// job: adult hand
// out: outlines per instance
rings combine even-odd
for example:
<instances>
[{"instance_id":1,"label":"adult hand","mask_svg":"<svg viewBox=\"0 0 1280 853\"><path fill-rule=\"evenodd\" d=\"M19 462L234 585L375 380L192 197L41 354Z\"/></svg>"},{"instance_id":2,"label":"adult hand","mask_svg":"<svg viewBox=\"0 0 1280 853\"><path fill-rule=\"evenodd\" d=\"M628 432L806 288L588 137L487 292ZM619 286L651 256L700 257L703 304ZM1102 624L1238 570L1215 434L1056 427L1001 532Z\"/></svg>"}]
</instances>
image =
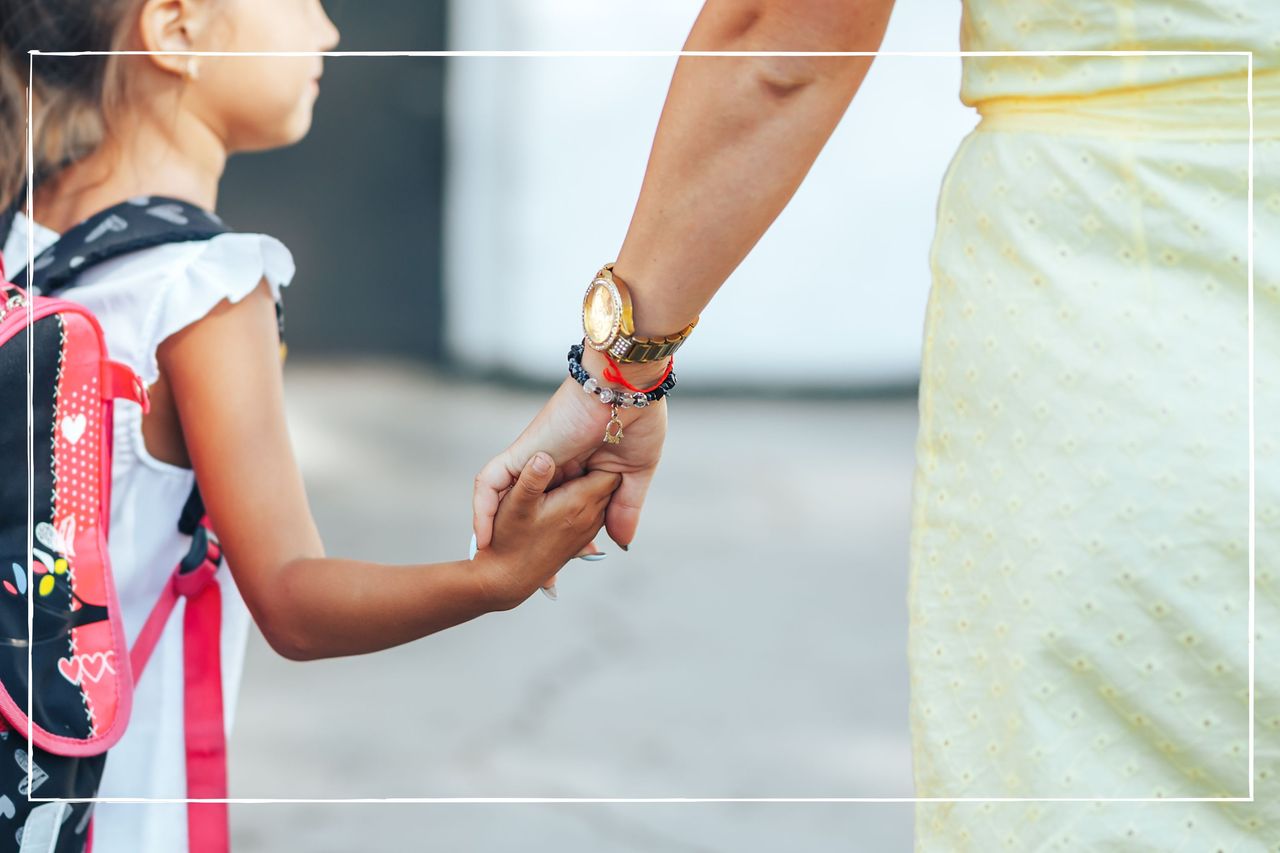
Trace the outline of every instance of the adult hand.
<instances>
[{"instance_id":1,"label":"adult hand","mask_svg":"<svg viewBox=\"0 0 1280 853\"><path fill-rule=\"evenodd\" d=\"M622 483L612 495L605 516L605 528L612 541L626 549L634 538L642 505L659 460L667 428L666 399L642 408L619 409L619 418L623 424L623 440L617 444L604 443L603 439L611 408L585 392L575 380L567 377L544 407L510 446L489 461L475 478L473 497L473 525L479 549L487 548L492 538L493 520L501 500L517 480L526 462L540 449L550 455L558 466L550 487L592 471L607 471L623 474ZM599 552L591 548L586 553Z\"/></svg>"}]
</instances>

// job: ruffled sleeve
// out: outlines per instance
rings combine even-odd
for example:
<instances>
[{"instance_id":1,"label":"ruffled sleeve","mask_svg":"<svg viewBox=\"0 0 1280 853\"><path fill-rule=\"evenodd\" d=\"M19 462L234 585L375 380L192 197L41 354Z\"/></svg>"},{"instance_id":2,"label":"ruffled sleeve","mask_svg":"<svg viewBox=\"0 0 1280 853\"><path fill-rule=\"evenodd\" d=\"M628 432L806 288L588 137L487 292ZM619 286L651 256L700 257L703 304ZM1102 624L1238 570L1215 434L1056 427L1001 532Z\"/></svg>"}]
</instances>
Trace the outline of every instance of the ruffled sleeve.
<instances>
[{"instance_id":1,"label":"ruffled sleeve","mask_svg":"<svg viewBox=\"0 0 1280 853\"><path fill-rule=\"evenodd\" d=\"M281 300L281 288L289 284L296 270L291 253L279 240L263 234L229 233L204 241L175 244L163 247L175 256L162 266L163 278L151 292L152 301L146 313L139 338L138 365L143 381L150 385L160 375L155 351L166 338L203 317L223 299L238 302L255 289L263 279L267 280L274 299Z\"/></svg>"}]
</instances>

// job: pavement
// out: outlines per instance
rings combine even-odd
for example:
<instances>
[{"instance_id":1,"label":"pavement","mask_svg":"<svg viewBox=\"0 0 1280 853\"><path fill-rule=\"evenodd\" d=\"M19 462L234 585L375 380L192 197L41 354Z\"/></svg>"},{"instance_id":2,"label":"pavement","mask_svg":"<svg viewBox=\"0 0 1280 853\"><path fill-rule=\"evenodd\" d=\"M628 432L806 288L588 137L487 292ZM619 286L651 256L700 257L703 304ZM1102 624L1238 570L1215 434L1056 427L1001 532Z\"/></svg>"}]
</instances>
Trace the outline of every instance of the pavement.
<instances>
[{"instance_id":1,"label":"pavement","mask_svg":"<svg viewBox=\"0 0 1280 853\"><path fill-rule=\"evenodd\" d=\"M536 594L521 605L377 654L306 662L284 660L252 630L230 751L230 796L279 799L485 798L804 798L912 796L907 710L906 605L910 502L917 409L915 397L774 399L676 393L669 405L670 433L634 544L625 554L602 533L596 541L610 556L599 562L572 561L560 574L556 602ZM285 370L289 423L316 520L329 554L404 565L466 558L471 529L470 485L475 472L524 428L550 390L468 381L410 363L386 360L307 362L295 359ZM668 802L664 803L270 803L230 806L236 853L374 851L634 851L638 853L910 851L912 810L910 803Z\"/></svg>"}]
</instances>

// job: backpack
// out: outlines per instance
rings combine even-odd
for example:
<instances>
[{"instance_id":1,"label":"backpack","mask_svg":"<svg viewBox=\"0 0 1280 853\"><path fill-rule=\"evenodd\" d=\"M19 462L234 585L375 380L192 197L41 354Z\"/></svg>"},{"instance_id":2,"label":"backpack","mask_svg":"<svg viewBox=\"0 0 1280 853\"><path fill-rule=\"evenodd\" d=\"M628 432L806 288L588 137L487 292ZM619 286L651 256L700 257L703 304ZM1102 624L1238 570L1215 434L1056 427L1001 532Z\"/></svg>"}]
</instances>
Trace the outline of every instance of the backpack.
<instances>
[{"instance_id":1,"label":"backpack","mask_svg":"<svg viewBox=\"0 0 1280 853\"><path fill-rule=\"evenodd\" d=\"M100 323L87 308L56 295L74 286L80 274L105 260L164 243L205 240L230 231L214 214L175 198L138 197L97 213L69 230L22 270L0 275L0 409L8 415L0 422L0 706L0 780L9 780L0 791L0 852L87 853L92 849L92 803L33 802L28 798L96 798L108 749L119 740L128 725L134 688L179 596L187 597L184 621L184 712L188 798L226 799L227 781L220 656L221 590L214 578L223 558L196 486L183 506L177 528L192 541L130 650L127 646L108 553L114 400L129 399L150 411L146 387L129 366L109 359ZM225 853L230 849L227 803L188 803L188 837L190 853ZM9 233L17 205L0 215L0 249ZM33 454L29 460L26 410L29 391ZM282 304L276 301L277 322L284 359Z\"/></svg>"}]
</instances>

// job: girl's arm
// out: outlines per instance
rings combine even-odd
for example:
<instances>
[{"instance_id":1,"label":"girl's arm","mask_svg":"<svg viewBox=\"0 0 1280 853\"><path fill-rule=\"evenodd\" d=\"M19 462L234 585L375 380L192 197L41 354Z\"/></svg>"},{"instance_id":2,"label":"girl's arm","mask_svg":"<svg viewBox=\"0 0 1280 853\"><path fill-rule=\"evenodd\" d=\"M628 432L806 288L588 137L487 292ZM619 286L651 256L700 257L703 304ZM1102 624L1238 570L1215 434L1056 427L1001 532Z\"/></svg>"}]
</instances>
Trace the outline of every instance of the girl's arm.
<instances>
[{"instance_id":1,"label":"girl's arm","mask_svg":"<svg viewBox=\"0 0 1280 853\"><path fill-rule=\"evenodd\" d=\"M165 339L157 349L157 361L173 393L187 448L209 517L248 609L271 646L287 659L303 660L365 653L399 645L497 610L509 610L546 582L595 536L603 522L604 507L619 477L602 473L578 490L571 484L544 495L553 471L539 473L529 466L501 508L495 530L495 546L469 560L398 566L328 557L312 517L287 430L278 337L272 296L266 281L236 304L224 300L203 318Z\"/></svg>"}]
</instances>

